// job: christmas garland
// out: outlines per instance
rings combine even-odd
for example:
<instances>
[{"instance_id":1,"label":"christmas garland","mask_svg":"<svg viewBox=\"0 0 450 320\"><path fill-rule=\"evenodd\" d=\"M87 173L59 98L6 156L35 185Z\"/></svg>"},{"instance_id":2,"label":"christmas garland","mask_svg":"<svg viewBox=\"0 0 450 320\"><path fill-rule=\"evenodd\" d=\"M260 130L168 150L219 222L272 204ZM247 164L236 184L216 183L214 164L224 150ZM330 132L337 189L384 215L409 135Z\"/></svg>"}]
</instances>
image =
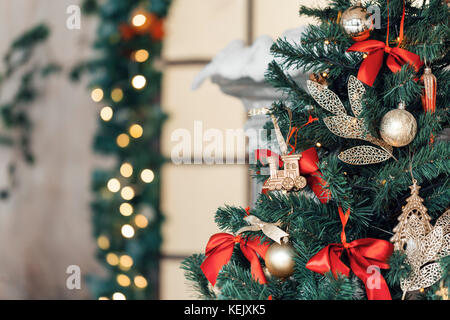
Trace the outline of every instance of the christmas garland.
<instances>
[{"instance_id":1,"label":"christmas garland","mask_svg":"<svg viewBox=\"0 0 450 320\"><path fill-rule=\"evenodd\" d=\"M158 274L161 238L160 226L163 218L160 208L160 169L164 161L160 153L159 139L162 125L166 117L160 109L161 72L156 69L156 62L161 53L163 34L163 20L170 4L170 0L132 1L110 0L100 5L95 1L89 0L84 3L85 12L98 15L100 21L97 37L94 46L101 55L98 59L81 63L72 71L72 78L77 79L83 71L90 71L95 77L90 86L92 99L100 105L99 125L94 144L95 152L114 157L117 161L115 167L109 170L96 169L92 178L94 200L92 204L94 233L98 246L98 258L108 271L106 278L89 274L87 281L93 295L100 299L156 299L158 295Z\"/></svg>"}]
</instances>

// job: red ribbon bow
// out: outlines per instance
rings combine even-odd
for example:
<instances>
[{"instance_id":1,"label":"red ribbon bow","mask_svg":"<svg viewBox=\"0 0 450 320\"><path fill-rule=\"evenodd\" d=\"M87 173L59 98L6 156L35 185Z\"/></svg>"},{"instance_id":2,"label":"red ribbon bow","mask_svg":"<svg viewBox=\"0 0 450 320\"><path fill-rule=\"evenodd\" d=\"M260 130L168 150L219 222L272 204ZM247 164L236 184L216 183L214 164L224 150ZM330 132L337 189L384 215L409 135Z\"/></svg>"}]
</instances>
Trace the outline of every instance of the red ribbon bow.
<instances>
[{"instance_id":1,"label":"red ribbon bow","mask_svg":"<svg viewBox=\"0 0 450 320\"><path fill-rule=\"evenodd\" d=\"M357 76L359 80L368 85L372 86L383 63L384 57L384 52L388 53L388 57L386 63L390 70L395 73L401 70L402 65L409 64L413 66L417 73L423 64L418 55L398 47L391 48L386 44L381 41L375 40L367 40L362 42L357 42L347 49L348 52L355 51L368 53L367 58L362 62Z\"/></svg>"},{"instance_id":2,"label":"red ribbon bow","mask_svg":"<svg viewBox=\"0 0 450 320\"><path fill-rule=\"evenodd\" d=\"M341 234L341 238L342 244L331 244L322 249L307 262L306 268L314 272L322 274L331 271L336 278L338 272L348 277L351 269L356 276L363 281L366 288L367 296L369 300L391 300L391 296L386 282L380 273L372 274L370 267L374 266L384 269L388 269L389 265L387 262L393 251L393 245L388 241L370 238L360 239L347 243L344 229L350 214L350 209L344 214L341 207L339 207L339 214L343 226ZM341 261L340 259L344 250L346 251L348 259L350 263L350 268ZM370 282L375 279L375 283ZM377 279L372 278L377 276Z\"/></svg>"},{"instance_id":3,"label":"red ribbon bow","mask_svg":"<svg viewBox=\"0 0 450 320\"><path fill-rule=\"evenodd\" d=\"M322 203L327 203L331 196L330 191L325 188L327 182L322 178L323 176L319 169L317 164L319 161L316 149L313 147L308 149L301 153L301 157L299 161L299 167L301 175L306 176L308 184L312 190L316 195ZM278 156L279 160L279 166L282 167L283 166L283 162L278 154L271 151L267 149L257 149L255 155L257 160L264 164L267 157Z\"/></svg>"},{"instance_id":4,"label":"red ribbon bow","mask_svg":"<svg viewBox=\"0 0 450 320\"><path fill-rule=\"evenodd\" d=\"M405 1L403 1L403 13L400 26L400 30L398 46L393 48L389 47L389 6L388 9L388 15L387 30L386 43L376 40L368 40L356 43L346 50L349 52L364 52L368 54L367 58L362 63L359 70L357 78L361 81L370 86L372 86L383 63L384 57L384 52L388 53L388 57L386 63L390 70L395 73L401 70L402 65L409 64L414 67L414 68L417 73L423 64L418 55L408 51L399 47L403 40L403 34L405 14Z\"/></svg>"},{"instance_id":5,"label":"red ribbon bow","mask_svg":"<svg viewBox=\"0 0 450 320\"><path fill-rule=\"evenodd\" d=\"M239 236L235 236L225 233L219 233L212 236L208 242L205 253L206 258L200 267L206 277L213 286L215 285L218 274L224 265L228 263L231 258L235 244L239 242L241 251L251 264L251 271L253 278L261 284L266 284L266 279L259 260L258 255L264 259L267 250L269 246L268 242L261 243L260 237L256 237L252 239L244 239Z\"/></svg>"}]
</instances>

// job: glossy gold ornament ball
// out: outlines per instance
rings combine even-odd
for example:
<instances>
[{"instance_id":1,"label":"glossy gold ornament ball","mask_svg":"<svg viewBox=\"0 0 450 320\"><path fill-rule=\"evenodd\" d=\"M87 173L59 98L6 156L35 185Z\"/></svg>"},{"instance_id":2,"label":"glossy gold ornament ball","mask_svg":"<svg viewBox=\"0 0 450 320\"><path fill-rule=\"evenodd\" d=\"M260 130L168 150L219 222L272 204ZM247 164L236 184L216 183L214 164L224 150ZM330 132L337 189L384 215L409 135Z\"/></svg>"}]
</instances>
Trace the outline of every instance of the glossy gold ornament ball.
<instances>
[{"instance_id":1,"label":"glossy gold ornament ball","mask_svg":"<svg viewBox=\"0 0 450 320\"><path fill-rule=\"evenodd\" d=\"M291 245L287 243L279 244L274 242L269 248L266 253L265 258L265 263L267 268L271 275L281 278L286 278L292 275L294 271L294 253L293 249Z\"/></svg>"},{"instance_id":2,"label":"glossy gold ornament ball","mask_svg":"<svg viewBox=\"0 0 450 320\"><path fill-rule=\"evenodd\" d=\"M396 147L402 147L407 145L413 141L416 135L417 131L417 123L413 115L404 109L405 108L400 104L399 109L395 109L388 112L382 119L380 126L380 134L383 140L390 145Z\"/></svg>"},{"instance_id":3,"label":"glossy gold ornament ball","mask_svg":"<svg viewBox=\"0 0 450 320\"><path fill-rule=\"evenodd\" d=\"M373 28L373 24L369 14L368 14L366 9L362 7L361 3L359 1L357 4L351 7L344 11L341 17L341 25L345 32L350 36L356 41L361 41L365 40L369 37L371 32Z\"/></svg>"}]
</instances>

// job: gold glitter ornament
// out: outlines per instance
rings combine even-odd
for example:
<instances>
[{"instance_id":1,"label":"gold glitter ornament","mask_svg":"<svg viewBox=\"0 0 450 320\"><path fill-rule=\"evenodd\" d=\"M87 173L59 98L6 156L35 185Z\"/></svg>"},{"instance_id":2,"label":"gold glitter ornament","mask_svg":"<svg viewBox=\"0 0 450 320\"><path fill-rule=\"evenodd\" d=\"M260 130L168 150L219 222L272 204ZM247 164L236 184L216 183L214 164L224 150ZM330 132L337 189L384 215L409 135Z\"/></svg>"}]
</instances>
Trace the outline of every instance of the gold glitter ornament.
<instances>
[{"instance_id":1,"label":"gold glitter ornament","mask_svg":"<svg viewBox=\"0 0 450 320\"><path fill-rule=\"evenodd\" d=\"M416 135L417 131L417 122L412 114L405 110L405 106L404 103L400 103L398 108L390 111L384 115L380 124L380 134L383 140L390 145L396 147L402 147L407 145L413 141Z\"/></svg>"}]
</instances>

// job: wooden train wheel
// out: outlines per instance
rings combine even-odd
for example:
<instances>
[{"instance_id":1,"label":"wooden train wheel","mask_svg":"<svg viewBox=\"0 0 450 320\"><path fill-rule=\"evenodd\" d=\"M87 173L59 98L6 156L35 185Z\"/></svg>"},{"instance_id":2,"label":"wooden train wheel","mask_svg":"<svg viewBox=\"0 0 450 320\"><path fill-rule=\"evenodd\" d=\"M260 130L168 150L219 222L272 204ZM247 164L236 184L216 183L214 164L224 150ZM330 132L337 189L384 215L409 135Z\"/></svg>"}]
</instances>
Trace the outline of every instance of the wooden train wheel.
<instances>
[{"instance_id":1,"label":"wooden train wheel","mask_svg":"<svg viewBox=\"0 0 450 320\"><path fill-rule=\"evenodd\" d=\"M295 187L298 189L302 189L307 186L307 181L305 177L301 176L297 176L294 180Z\"/></svg>"},{"instance_id":2,"label":"wooden train wheel","mask_svg":"<svg viewBox=\"0 0 450 320\"><path fill-rule=\"evenodd\" d=\"M283 188L288 191L290 191L294 186L294 180L292 178L288 177L287 177L283 179L282 184Z\"/></svg>"}]
</instances>

